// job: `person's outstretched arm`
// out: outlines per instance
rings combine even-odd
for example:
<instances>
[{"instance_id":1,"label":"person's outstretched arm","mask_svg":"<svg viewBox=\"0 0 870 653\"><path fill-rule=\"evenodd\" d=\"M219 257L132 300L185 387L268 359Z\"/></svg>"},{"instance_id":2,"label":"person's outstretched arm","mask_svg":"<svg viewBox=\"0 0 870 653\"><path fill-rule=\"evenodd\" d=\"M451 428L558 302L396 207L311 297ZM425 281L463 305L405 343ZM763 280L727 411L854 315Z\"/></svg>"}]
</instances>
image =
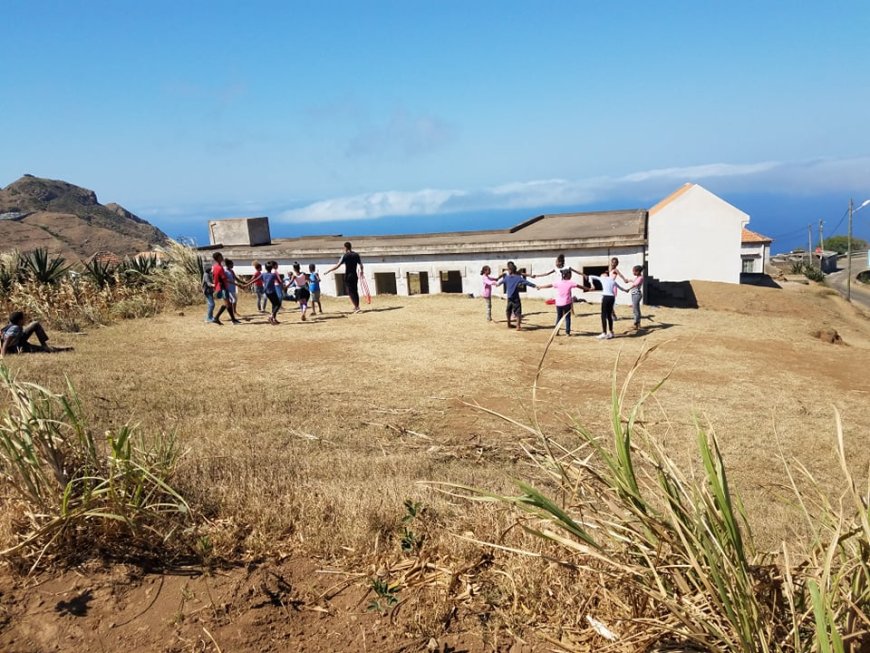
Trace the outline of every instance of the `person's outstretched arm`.
<instances>
[{"instance_id":1,"label":"person's outstretched arm","mask_svg":"<svg viewBox=\"0 0 870 653\"><path fill-rule=\"evenodd\" d=\"M337 264L325 272L324 275L327 275L335 270L343 264L344 260L344 255L343 255Z\"/></svg>"}]
</instances>

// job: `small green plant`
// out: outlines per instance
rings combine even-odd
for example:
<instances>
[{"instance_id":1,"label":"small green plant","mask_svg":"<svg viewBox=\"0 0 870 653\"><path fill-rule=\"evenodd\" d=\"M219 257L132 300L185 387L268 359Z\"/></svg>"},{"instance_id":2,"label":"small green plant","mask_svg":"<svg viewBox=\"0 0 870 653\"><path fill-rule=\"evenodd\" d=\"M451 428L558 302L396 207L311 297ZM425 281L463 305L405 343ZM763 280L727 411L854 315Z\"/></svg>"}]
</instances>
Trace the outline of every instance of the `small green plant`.
<instances>
[{"instance_id":1,"label":"small green plant","mask_svg":"<svg viewBox=\"0 0 870 653\"><path fill-rule=\"evenodd\" d=\"M408 553L419 551L424 543L425 536L414 532L409 526L418 516L422 511L422 504L409 499L405 499L404 504L406 512L402 519L402 528L400 542L400 547L403 552Z\"/></svg>"},{"instance_id":2,"label":"small green plant","mask_svg":"<svg viewBox=\"0 0 870 653\"><path fill-rule=\"evenodd\" d=\"M395 606L398 602L398 592L397 588L390 586L387 581L379 578L373 578L371 581L371 590L375 592L376 598L371 601L368 606L368 611L376 611L382 614L386 612L388 608Z\"/></svg>"}]
</instances>

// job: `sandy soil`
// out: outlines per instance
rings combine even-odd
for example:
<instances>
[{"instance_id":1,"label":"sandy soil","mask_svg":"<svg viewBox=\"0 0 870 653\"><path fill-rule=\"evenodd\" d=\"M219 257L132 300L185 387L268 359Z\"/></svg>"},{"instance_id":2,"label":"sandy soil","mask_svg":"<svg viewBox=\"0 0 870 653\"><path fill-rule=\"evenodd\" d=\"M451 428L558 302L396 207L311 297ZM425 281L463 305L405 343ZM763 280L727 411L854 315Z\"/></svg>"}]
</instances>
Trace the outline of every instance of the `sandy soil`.
<instances>
[{"instance_id":1,"label":"sandy soil","mask_svg":"<svg viewBox=\"0 0 870 653\"><path fill-rule=\"evenodd\" d=\"M530 473L519 452L521 432L462 403L477 402L523 420L536 408L550 432L569 438L569 416L606 435L611 379L618 356L618 377L646 347L658 347L636 378L634 397L671 371L671 377L644 414L648 426L681 463L692 465L693 418L705 419L719 435L735 489L743 496L761 544L772 547L794 535L794 508L784 501L778 450L801 459L834 494L839 480L834 450L834 406L842 413L852 465L863 476L870 463L870 450L860 444L870 425L870 321L827 288L795 284L780 289L695 284L699 310L650 307L641 333L629 333L629 319L617 321L617 339L598 342L598 306L579 304L572 338L557 337L546 363L539 406L531 406L529 388L553 322L553 307L527 301L528 331L508 331L503 321L486 324L481 300L458 297L377 298L363 315L349 315L344 301L326 299L327 315L304 324L291 312L274 328L257 315L240 327L205 325L199 311L125 323L82 336L57 334L56 343L75 346L74 353L15 359L20 376L60 389L67 374L80 391L97 427L133 418L144 430L174 428L192 449L183 476L210 485L220 509L251 521L245 545L270 561L206 575L150 574L129 566L88 566L24 578L7 573L1 580L0 648L4 651L108 650L159 651L521 650L545 650L546 641L525 630L525 645L510 631L485 625L483 604L470 601L424 628L410 594L393 613L368 609L371 571L338 566L343 553L389 552L388 533L406 497L415 497L454 521L457 532L468 528L484 538L508 517L474 513L467 517L415 484L420 479L451 480L501 490ZM830 345L812 334L833 327L844 342ZM482 552L458 548L455 570Z\"/></svg>"}]
</instances>

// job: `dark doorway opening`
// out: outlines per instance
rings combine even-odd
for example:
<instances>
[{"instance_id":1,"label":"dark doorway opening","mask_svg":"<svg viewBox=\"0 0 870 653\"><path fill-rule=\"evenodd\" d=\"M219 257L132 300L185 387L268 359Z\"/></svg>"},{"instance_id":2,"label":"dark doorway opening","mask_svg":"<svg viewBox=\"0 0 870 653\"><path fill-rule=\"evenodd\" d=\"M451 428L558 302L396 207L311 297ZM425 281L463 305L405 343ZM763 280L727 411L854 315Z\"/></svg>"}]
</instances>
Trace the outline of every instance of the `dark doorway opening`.
<instances>
[{"instance_id":1,"label":"dark doorway opening","mask_svg":"<svg viewBox=\"0 0 870 653\"><path fill-rule=\"evenodd\" d=\"M446 293L463 293L461 272L456 270L452 270L448 271L440 271L441 288L441 292Z\"/></svg>"},{"instance_id":2,"label":"dark doorway opening","mask_svg":"<svg viewBox=\"0 0 870 653\"><path fill-rule=\"evenodd\" d=\"M335 277L336 291L336 296L346 296L347 294L345 286L345 273L337 273L333 276Z\"/></svg>"},{"instance_id":3,"label":"dark doorway opening","mask_svg":"<svg viewBox=\"0 0 870 653\"><path fill-rule=\"evenodd\" d=\"M423 272L408 273L407 276L409 295L424 294L429 294L428 272L422 271Z\"/></svg>"},{"instance_id":4,"label":"dark doorway opening","mask_svg":"<svg viewBox=\"0 0 870 653\"><path fill-rule=\"evenodd\" d=\"M375 285L376 289L376 294L381 295L385 295L389 294L393 295L397 295L397 286L395 273L384 273L380 272L374 274Z\"/></svg>"}]
</instances>

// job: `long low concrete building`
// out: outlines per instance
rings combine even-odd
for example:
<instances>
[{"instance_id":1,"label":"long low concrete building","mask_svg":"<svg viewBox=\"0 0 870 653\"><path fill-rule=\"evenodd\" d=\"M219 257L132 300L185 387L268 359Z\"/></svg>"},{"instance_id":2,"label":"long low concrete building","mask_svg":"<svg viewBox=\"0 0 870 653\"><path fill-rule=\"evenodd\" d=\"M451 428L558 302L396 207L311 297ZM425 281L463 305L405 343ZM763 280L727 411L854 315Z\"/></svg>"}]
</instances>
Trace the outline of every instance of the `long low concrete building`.
<instances>
[{"instance_id":1,"label":"long low concrete building","mask_svg":"<svg viewBox=\"0 0 870 653\"><path fill-rule=\"evenodd\" d=\"M489 264L495 277L505 268L508 260L514 261L519 269L529 274L541 274L554 270L556 256L564 253L567 265L587 274L599 274L606 270L612 257L619 257L621 270L628 277L634 265L644 265L647 211L643 209L618 211L539 215L510 229L480 231L403 235L344 237L340 236L275 239L264 245L226 245L222 241L223 223L235 239L246 230L237 224L245 218L209 222L212 244L203 250L220 250L226 258L232 259L237 272L244 275L252 274L254 261L276 260L284 273L297 261L306 269L313 262L321 274L334 265L342 255L344 240L350 240L363 262L366 276L372 294L413 295L435 293L461 293L477 295L481 289L480 268ZM324 278L322 290L326 295L339 296L345 294L341 267L335 274ZM550 297L553 291L528 288L527 295ZM535 281L542 284L555 281L555 274ZM593 301L599 293L590 293Z\"/></svg>"},{"instance_id":2,"label":"long low concrete building","mask_svg":"<svg viewBox=\"0 0 870 653\"><path fill-rule=\"evenodd\" d=\"M433 293L481 294L481 267L488 264L496 277L511 259L526 274L537 275L553 271L557 255L564 254L568 267L595 276L606 270L612 257L618 257L622 273L629 278L634 265L643 266L648 282L647 291L693 280L705 280L736 283L752 262L752 272L762 272L771 240L745 229L750 216L697 184L685 184L648 210L642 209L538 215L509 229L444 233L346 237L342 235L272 239L267 217L209 221L210 245L201 250L221 250L226 258L233 259L237 272L244 275L253 273L253 261L277 260L283 273L297 260L306 269L312 262L322 274L339 260L347 239L362 259L371 294L419 295ZM327 295L344 295L343 276L340 269L337 275L323 278L322 291ZM746 233L751 233L762 245L760 253L744 242ZM528 289L528 296L552 297L552 290ZM629 303L626 293L617 294L617 303ZM599 300L599 293L593 291L585 296L592 301ZM554 281L555 274L538 280L540 284Z\"/></svg>"}]
</instances>

